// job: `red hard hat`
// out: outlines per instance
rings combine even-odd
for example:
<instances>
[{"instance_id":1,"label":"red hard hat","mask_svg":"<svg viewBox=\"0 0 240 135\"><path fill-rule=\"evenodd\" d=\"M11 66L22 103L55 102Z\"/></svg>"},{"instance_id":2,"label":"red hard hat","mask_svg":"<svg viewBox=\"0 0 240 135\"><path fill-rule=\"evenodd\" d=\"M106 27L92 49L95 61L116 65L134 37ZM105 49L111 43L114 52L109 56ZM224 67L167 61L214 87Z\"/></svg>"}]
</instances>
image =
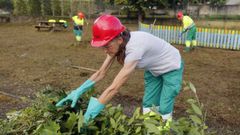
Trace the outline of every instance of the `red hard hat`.
<instances>
[{"instance_id":1,"label":"red hard hat","mask_svg":"<svg viewBox=\"0 0 240 135\"><path fill-rule=\"evenodd\" d=\"M183 14L180 10L177 14L177 18L182 18L183 16Z\"/></svg>"},{"instance_id":2,"label":"red hard hat","mask_svg":"<svg viewBox=\"0 0 240 135\"><path fill-rule=\"evenodd\" d=\"M93 36L91 41L91 45L94 47L101 47L107 45L107 43L117 36L126 29L125 26L123 26L119 19L117 17L110 15L103 15L99 17L98 17L95 21L92 28L92 32Z\"/></svg>"},{"instance_id":3,"label":"red hard hat","mask_svg":"<svg viewBox=\"0 0 240 135\"><path fill-rule=\"evenodd\" d=\"M81 11L80 13L79 11L78 16L80 19L84 18L84 15Z\"/></svg>"}]
</instances>

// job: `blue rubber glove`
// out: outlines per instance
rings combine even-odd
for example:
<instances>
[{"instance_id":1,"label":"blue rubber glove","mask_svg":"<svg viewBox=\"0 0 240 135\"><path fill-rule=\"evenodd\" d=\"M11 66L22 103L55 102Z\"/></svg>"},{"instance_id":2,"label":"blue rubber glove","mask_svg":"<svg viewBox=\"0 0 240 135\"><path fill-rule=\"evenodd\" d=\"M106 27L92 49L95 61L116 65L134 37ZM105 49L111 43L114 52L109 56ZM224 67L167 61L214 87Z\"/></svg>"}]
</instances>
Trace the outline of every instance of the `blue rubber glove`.
<instances>
[{"instance_id":1,"label":"blue rubber glove","mask_svg":"<svg viewBox=\"0 0 240 135\"><path fill-rule=\"evenodd\" d=\"M99 102L97 98L91 97L89 103L86 113L84 115L84 122L87 123L90 119L94 119L101 111L102 110L104 109L105 105Z\"/></svg>"},{"instance_id":2,"label":"blue rubber glove","mask_svg":"<svg viewBox=\"0 0 240 135\"><path fill-rule=\"evenodd\" d=\"M94 86L95 82L88 79L88 80L83 83L80 87L73 91L64 98L57 103L56 106L56 107L60 107L64 105L64 103L68 101L72 101L71 107L74 108L76 104L78 99L79 99L82 94Z\"/></svg>"}]
</instances>

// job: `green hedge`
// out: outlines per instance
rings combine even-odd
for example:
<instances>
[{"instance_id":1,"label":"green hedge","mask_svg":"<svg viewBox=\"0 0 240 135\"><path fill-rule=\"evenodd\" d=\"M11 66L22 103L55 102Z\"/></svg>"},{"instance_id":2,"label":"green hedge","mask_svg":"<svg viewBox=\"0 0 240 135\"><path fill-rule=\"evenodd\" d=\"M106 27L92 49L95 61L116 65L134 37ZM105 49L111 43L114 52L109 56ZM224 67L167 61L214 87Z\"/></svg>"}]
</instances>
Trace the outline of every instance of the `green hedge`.
<instances>
[{"instance_id":1,"label":"green hedge","mask_svg":"<svg viewBox=\"0 0 240 135\"><path fill-rule=\"evenodd\" d=\"M197 96L195 87L190 83L186 83L184 90L191 89L196 97L194 98L188 99L189 107L187 111L188 116L177 119L172 122L170 126L171 130L160 131L158 128L160 126L164 126L165 124L162 120L160 115L156 115L151 117L147 114L146 115L142 115L139 108L136 109L132 117L129 117L124 114L121 105L116 106L108 105L106 107L101 113L101 114L87 124L83 123L83 115L86 110L89 98L94 93L91 91L83 96L79 101L76 108L71 109L68 105L62 108L56 108L55 103L65 96L66 96L66 92L53 92L56 91L49 87L44 90L44 91L37 95L36 99L32 101L31 100L32 104L28 107L19 111L15 111L7 114L7 119L0 120L0 133L7 135L23 134L56 135L64 134L73 135L78 134L83 135L150 135L173 134L186 134L197 135L210 134L206 131L207 127L205 124L205 114L202 110L203 105L199 101ZM146 117L151 118L146 120ZM28 102L30 100L25 100Z\"/></svg>"}]
</instances>

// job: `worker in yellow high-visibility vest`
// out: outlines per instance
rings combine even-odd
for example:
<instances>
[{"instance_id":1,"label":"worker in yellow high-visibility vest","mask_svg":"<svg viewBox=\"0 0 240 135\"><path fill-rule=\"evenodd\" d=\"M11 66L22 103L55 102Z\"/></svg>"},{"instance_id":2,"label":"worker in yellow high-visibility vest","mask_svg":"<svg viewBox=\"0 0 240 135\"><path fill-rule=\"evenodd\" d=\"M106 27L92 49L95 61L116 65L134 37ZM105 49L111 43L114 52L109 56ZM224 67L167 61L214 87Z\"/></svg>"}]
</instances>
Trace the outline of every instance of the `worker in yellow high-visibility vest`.
<instances>
[{"instance_id":1,"label":"worker in yellow high-visibility vest","mask_svg":"<svg viewBox=\"0 0 240 135\"><path fill-rule=\"evenodd\" d=\"M76 40L78 43L79 45L82 40L83 28L83 27L85 19L85 17L83 13L81 12L79 12L78 15L72 17L73 23L73 28L74 26L73 30Z\"/></svg>"},{"instance_id":2,"label":"worker in yellow high-visibility vest","mask_svg":"<svg viewBox=\"0 0 240 135\"><path fill-rule=\"evenodd\" d=\"M195 49L196 45L197 45L196 38L196 27L194 21L188 16L184 16L182 12L180 10L177 14L177 19L181 21L182 21L183 25L183 31L180 33L179 37L181 37L183 33L184 34L186 31L187 33L187 38L185 42L185 46L186 45L184 49L184 52L188 52L192 49L190 48ZM192 46L191 48L191 44L192 42Z\"/></svg>"}]
</instances>

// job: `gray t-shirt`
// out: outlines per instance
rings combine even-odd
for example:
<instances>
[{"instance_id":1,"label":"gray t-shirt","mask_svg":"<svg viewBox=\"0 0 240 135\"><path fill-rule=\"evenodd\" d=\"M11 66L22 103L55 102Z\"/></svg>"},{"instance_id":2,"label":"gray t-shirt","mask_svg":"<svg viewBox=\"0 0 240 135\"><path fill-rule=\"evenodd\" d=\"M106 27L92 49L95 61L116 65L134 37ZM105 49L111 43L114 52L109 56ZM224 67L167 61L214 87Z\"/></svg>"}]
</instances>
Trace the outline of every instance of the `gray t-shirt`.
<instances>
[{"instance_id":1,"label":"gray t-shirt","mask_svg":"<svg viewBox=\"0 0 240 135\"><path fill-rule=\"evenodd\" d=\"M151 34L144 32L138 31L134 31L136 32L131 32L131 37L129 41L126 46L126 50L125 53L126 55L124 63L127 63L133 61L138 60L137 68L145 69L146 70L150 71L154 76L158 76L160 75L180 68L181 62L181 57L179 51L174 47L167 42Z\"/></svg>"}]
</instances>

